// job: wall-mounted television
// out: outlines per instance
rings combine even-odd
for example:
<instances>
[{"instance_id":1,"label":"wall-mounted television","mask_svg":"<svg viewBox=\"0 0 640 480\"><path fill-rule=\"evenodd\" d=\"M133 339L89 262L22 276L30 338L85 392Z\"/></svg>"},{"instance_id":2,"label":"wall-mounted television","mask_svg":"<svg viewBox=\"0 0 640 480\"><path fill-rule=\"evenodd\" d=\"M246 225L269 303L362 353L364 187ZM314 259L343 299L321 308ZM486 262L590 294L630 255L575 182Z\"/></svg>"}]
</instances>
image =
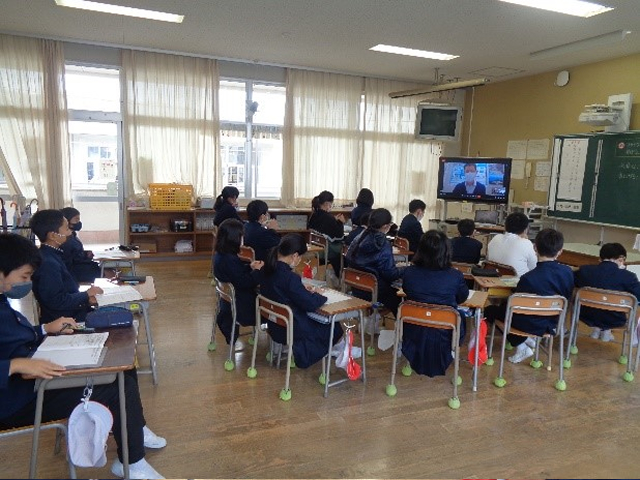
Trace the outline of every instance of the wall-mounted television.
<instances>
[{"instance_id":1,"label":"wall-mounted television","mask_svg":"<svg viewBox=\"0 0 640 480\"><path fill-rule=\"evenodd\" d=\"M462 112L462 107L442 104L430 104L424 103L418 105L417 109L416 124L416 138L429 140L446 141L459 141L461 128Z\"/></svg>"},{"instance_id":2,"label":"wall-mounted television","mask_svg":"<svg viewBox=\"0 0 640 480\"><path fill-rule=\"evenodd\" d=\"M474 157L440 157L439 164L437 198L452 201L465 201L481 203L492 203L507 204L509 195L511 166L512 158Z\"/></svg>"}]
</instances>

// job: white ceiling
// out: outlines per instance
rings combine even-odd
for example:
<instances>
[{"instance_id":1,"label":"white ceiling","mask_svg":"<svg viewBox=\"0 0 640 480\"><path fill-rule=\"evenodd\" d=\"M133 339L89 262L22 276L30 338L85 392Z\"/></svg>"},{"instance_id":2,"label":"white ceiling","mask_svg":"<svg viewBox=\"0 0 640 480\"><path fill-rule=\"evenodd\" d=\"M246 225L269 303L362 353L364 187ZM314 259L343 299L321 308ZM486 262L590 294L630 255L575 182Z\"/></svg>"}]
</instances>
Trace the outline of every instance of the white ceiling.
<instances>
[{"instance_id":1,"label":"white ceiling","mask_svg":"<svg viewBox=\"0 0 640 480\"><path fill-rule=\"evenodd\" d=\"M183 14L186 18L181 25L57 7L53 0L0 0L0 31L91 43L197 54L229 59L431 83L436 66L448 78L470 79L485 76L497 81L618 57L640 52L640 0L603 0L607 5L615 7L613 11L588 19L569 16L503 3L496 0L120 0L101 0L110 3ZM543 60L531 60L528 53L611 32L622 29L633 31L622 43ZM369 47L382 43L459 55L457 59L446 62L370 52Z\"/></svg>"}]
</instances>

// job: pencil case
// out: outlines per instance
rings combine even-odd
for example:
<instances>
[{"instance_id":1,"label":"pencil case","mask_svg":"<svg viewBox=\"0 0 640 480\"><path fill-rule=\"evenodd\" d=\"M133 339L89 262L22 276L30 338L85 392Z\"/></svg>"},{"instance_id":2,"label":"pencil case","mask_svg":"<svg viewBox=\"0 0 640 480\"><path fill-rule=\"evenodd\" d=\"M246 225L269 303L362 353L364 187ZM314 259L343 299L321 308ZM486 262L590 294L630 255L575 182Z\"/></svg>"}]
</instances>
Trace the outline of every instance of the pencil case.
<instances>
[{"instance_id":1,"label":"pencil case","mask_svg":"<svg viewBox=\"0 0 640 480\"><path fill-rule=\"evenodd\" d=\"M496 269L490 268L485 269L485 268L476 267L472 267L471 269L471 273L473 276L492 277L500 277L499 273Z\"/></svg>"},{"instance_id":2,"label":"pencil case","mask_svg":"<svg viewBox=\"0 0 640 480\"><path fill-rule=\"evenodd\" d=\"M124 327L130 327L133 323L133 315L129 309L121 307L109 306L105 306L87 314L85 322L86 327L98 329Z\"/></svg>"}]
</instances>

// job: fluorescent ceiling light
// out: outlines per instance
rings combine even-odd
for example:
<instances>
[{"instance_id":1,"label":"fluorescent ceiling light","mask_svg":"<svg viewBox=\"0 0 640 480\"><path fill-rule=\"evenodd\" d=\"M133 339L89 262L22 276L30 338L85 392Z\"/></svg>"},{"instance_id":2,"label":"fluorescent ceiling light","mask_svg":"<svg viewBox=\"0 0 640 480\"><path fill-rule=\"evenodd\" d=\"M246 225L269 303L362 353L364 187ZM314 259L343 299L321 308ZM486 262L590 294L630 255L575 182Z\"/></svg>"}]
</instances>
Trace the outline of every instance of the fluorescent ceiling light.
<instances>
[{"instance_id":1,"label":"fluorescent ceiling light","mask_svg":"<svg viewBox=\"0 0 640 480\"><path fill-rule=\"evenodd\" d=\"M542 59L569 54L588 49L604 46L622 41L631 31L619 30L613 32L588 38L581 40L534 52L530 53L530 59Z\"/></svg>"},{"instance_id":2,"label":"fluorescent ceiling light","mask_svg":"<svg viewBox=\"0 0 640 480\"><path fill-rule=\"evenodd\" d=\"M80 9L106 13L147 19L177 23L183 23L184 15L175 14L137 8L115 5L92 1L84 0L55 0L56 5L60 6Z\"/></svg>"},{"instance_id":3,"label":"fluorescent ceiling light","mask_svg":"<svg viewBox=\"0 0 640 480\"><path fill-rule=\"evenodd\" d=\"M380 52L425 58L439 60L450 60L459 57L456 55L451 55L440 53L427 51L408 48L379 44L369 49L370 50Z\"/></svg>"},{"instance_id":4,"label":"fluorescent ceiling light","mask_svg":"<svg viewBox=\"0 0 640 480\"><path fill-rule=\"evenodd\" d=\"M499 0L504 2L514 4L541 9L555 12L587 18L613 10L613 8L595 3L579 0Z\"/></svg>"}]
</instances>

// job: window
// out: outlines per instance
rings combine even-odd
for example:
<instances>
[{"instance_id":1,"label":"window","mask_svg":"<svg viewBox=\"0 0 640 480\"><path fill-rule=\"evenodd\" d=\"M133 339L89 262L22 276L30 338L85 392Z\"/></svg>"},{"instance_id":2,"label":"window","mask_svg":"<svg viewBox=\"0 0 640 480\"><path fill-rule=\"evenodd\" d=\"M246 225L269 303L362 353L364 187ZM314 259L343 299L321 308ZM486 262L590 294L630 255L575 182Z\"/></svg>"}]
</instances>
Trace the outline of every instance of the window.
<instances>
[{"instance_id":1,"label":"window","mask_svg":"<svg viewBox=\"0 0 640 480\"><path fill-rule=\"evenodd\" d=\"M220 88L221 154L224 185L233 185L239 189L241 197L275 199L281 195L283 144L282 137L285 107L285 86L266 84L254 81L220 80Z\"/></svg>"}]
</instances>

